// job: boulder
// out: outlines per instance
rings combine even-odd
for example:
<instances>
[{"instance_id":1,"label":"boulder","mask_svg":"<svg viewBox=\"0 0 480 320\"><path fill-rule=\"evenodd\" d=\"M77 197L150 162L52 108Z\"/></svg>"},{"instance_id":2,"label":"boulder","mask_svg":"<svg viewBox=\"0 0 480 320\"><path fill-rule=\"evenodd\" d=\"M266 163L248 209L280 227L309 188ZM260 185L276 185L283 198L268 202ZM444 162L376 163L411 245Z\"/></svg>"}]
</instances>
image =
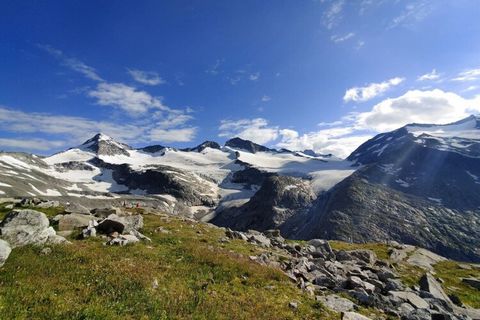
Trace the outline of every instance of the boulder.
<instances>
[{"instance_id":1,"label":"boulder","mask_svg":"<svg viewBox=\"0 0 480 320\"><path fill-rule=\"evenodd\" d=\"M375 253L371 250L361 249L357 249L359 250L351 250L347 252L354 258L360 261L362 261L368 264L373 265L377 261L377 257Z\"/></svg>"},{"instance_id":2,"label":"boulder","mask_svg":"<svg viewBox=\"0 0 480 320\"><path fill-rule=\"evenodd\" d=\"M65 212L74 214L73 213L85 215L89 215L91 214L89 209L82 205L77 203L69 203L65 208Z\"/></svg>"},{"instance_id":3,"label":"boulder","mask_svg":"<svg viewBox=\"0 0 480 320\"><path fill-rule=\"evenodd\" d=\"M271 240L262 234L253 234L248 236L248 242L256 243L257 244L264 247L270 247L271 245Z\"/></svg>"},{"instance_id":4,"label":"boulder","mask_svg":"<svg viewBox=\"0 0 480 320\"><path fill-rule=\"evenodd\" d=\"M347 288L350 289L362 288L363 289L368 293L373 293L375 290L375 286L372 284L364 281L359 278L360 277L354 276L350 276L347 280Z\"/></svg>"},{"instance_id":5,"label":"boulder","mask_svg":"<svg viewBox=\"0 0 480 320\"><path fill-rule=\"evenodd\" d=\"M343 312L341 318L343 320L371 320L371 319L367 317L357 313L353 312Z\"/></svg>"},{"instance_id":6,"label":"boulder","mask_svg":"<svg viewBox=\"0 0 480 320\"><path fill-rule=\"evenodd\" d=\"M116 215L118 214L111 214L106 218L109 220L118 222L124 225L124 232L129 232L138 230L142 229L144 225L143 221L143 217L142 215L120 216ZM121 233L123 232L118 232Z\"/></svg>"},{"instance_id":7,"label":"boulder","mask_svg":"<svg viewBox=\"0 0 480 320\"><path fill-rule=\"evenodd\" d=\"M337 312L345 312L352 311L357 309L357 306L352 301L334 294L330 294L332 295L324 296L319 296L317 297L317 301L319 301L329 308Z\"/></svg>"},{"instance_id":8,"label":"boulder","mask_svg":"<svg viewBox=\"0 0 480 320\"><path fill-rule=\"evenodd\" d=\"M421 278L419 282L420 288L422 290L430 293L434 298L439 299L445 301L449 303L452 303L450 299L446 293L444 291L440 283L435 279L431 273L425 273Z\"/></svg>"},{"instance_id":9,"label":"boulder","mask_svg":"<svg viewBox=\"0 0 480 320\"><path fill-rule=\"evenodd\" d=\"M0 267L3 266L7 259L11 251L10 245L5 241L0 239Z\"/></svg>"},{"instance_id":10,"label":"boulder","mask_svg":"<svg viewBox=\"0 0 480 320\"><path fill-rule=\"evenodd\" d=\"M330 257L333 255L333 251L328 241L327 240L319 239L313 239L308 242L308 245L313 246L315 249L313 256L319 256Z\"/></svg>"},{"instance_id":11,"label":"boulder","mask_svg":"<svg viewBox=\"0 0 480 320\"><path fill-rule=\"evenodd\" d=\"M109 245L116 245L123 246L136 243L140 241L136 236L127 234L128 235L120 235L117 237L115 237L110 240L105 244Z\"/></svg>"},{"instance_id":12,"label":"boulder","mask_svg":"<svg viewBox=\"0 0 480 320\"><path fill-rule=\"evenodd\" d=\"M58 230L60 231L64 231L73 230L79 228L83 228L88 226L90 221L93 220L97 220L99 219L91 215L73 213L71 214L63 215L58 218Z\"/></svg>"},{"instance_id":13,"label":"boulder","mask_svg":"<svg viewBox=\"0 0 480 320\"><path fill-rule=\"evenodd\" d=\"M47 243L57 243L66 242L65 238L56 235L55 230L51 227L49 227L49 221L44 213L33 210L26 209L24 210L14 210L10 212L0 224L0 233L2 238L9 242L12 248L32 244L39 245Z\"/></svg>"},{"instance_id":14,"label":"boulder","mask_svg":"<svg viewBox=\"0 0 480 320\"><path fill-rule=\"evenodd\" d=\"M417 309L425 309L429 308L429 303L419 296L413 292L405 291L390 291L389 294L394 297L402 300L408 302Z\"/></svg>"},{"instance_id":15,"label":"boulder","mask_svg":"<svg viewBox=\"0 0 480 320\"><path fill-rule=\"evenodd\" d=\"M119 232L117 233L122 234L126 226L122 223L114 220L106 219L99 223L97 227L96 226L96 231L101 234L109 235L115 232Z\"/></svg>"}]
</instances>

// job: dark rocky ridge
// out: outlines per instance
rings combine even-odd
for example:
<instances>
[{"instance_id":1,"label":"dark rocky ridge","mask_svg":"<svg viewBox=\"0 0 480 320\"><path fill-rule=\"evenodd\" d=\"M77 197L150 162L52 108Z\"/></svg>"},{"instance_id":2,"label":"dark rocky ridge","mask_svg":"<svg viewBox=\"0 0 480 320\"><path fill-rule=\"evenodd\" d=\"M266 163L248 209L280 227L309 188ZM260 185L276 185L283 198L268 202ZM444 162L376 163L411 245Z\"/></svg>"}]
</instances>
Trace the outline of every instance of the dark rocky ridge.
<instances>
[{"instance_id":1,"label":"dark rocky ridge","mask_svg":"<svg viewBox=\"0 0 480 320\"><path fill-rule=\"evenodd\" d=\"M226 146L251 152L252 153L261 152L276 151L274 150L266 147L255 143L251 141L242 139L237 137L236 137L229 140L225 143L225 147Z\"/></svg>"}]
</instances>

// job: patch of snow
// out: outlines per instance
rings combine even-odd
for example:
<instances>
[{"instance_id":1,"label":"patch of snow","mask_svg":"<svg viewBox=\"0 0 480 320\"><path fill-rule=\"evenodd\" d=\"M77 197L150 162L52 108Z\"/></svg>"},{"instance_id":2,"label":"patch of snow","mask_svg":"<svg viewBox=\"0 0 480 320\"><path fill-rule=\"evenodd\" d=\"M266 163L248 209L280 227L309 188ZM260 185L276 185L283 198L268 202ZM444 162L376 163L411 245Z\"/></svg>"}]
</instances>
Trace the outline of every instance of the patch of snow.
<instances>
[{"instance_id":1,"label":"patch of snow","mask_svg":"<svg viewBox=\"0 0 480 320\"><path fill-rule=\"evenodd\" d=\"M20 160L8 155L1 155L0 157L0 161L1 161L9 165L18 169L29 171L31 171L32 166Z\"/></svg>"},{"instance_id":2,"label":"patch of snow","mask_svg":"<svg viewBox=\"0 0 480 320\"><path fill-rule=\"evenodd\" d=\"M296 185L288 185L283 189L286 191L298 188L298 186Z\"/></svg>"},{"instance_id":3,"label":"patch of snow","mask_svg":"<svg viewBox=\"0 0 480 320\"><path fill-rule=\"evenodd\" d=\"M373 153L377 153L377 156L380 157L381 155L389 145L390 144L384 144L386 145L382 146L383 147L377 150L373 151Z\"/></svg>"},{"instance_id":4,"label":"patch of snow","mask_svg":"<svg viewBox=\"0 0 480 320\"><path fill-rule=\"evenodd\" d=\"M466 173L476 182L474 183L480 184L479 177L473 174L467 170Z\"/></svg>"},{"instance_id":5,"label":"patch of snow","mask_svg":"<svg viewBox=\"0 0 480 320\"><path fill-rule=\"evenodd\" d=\"M82 189L78 187L76 183L74 184L70 185L72 186L64 187L64 189L72 191L82 191Z\"/></svg>"},{"instance_id":6,"label":"patch of snow","mask_svg":"<svg viewBox=\"0 0 480 320\"><path fill-rule=\"evenodd\" d=\"M401 179L397 179L394 181L403 187L407 188L410 187L410 184L407 182Z\"/></svg>"},{"instance_id":7,"label":"patch of snow","mask_svg":"<svg viewBox=\"0 0 480 320\"><path fill-rule=\"evenodd\" d=\"M5 194L5 192L1 190L0 189L0 194Z\"/></svg>"},{"instance_id":8,"label":"patch of snow","mask_svg":"<svg viewBox=\"0 0 480 320\"><path fill-rule=\"evenodd\" d=\"M46 191L41 191L35 187L35 186L30 183L29 182L30 187L39 195L46 196L59 196L63 195L57 190L53 189L46 189Z\"/></svg>"},{"instance_id":9,"label":"patch of snow","mask_svg":"<svg viewBox=\"0 0 480 320\"><path fill-rule=\"evenodd\" d=\"M4 183L0 182L0 186L7 187L13 187L11 185Z\"/></svg>"},{"instance_id":10,"label":"patch of snow","mask_svg":"<svg viewBox=\"0 0 480 320\"><path fill-rule=\"evenodd\" d=\"M442 200L438 198L427 197L429 198L428 199L432 201L437 203L438 204L442 204Z\"/></svg>"}]
</instances>

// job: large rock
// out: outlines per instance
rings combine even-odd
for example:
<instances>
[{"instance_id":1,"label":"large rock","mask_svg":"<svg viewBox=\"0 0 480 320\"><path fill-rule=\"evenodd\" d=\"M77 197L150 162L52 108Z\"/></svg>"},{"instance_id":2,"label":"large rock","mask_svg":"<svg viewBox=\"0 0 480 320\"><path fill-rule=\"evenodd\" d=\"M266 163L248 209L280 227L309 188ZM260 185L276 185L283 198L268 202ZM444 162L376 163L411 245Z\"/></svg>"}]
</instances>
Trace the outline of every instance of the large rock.
<instances>
[{"instance_id":1,"label":"large rock","mask_svg":"<svg viewBox=\"0 0 480 320\"><path fill-rule=\"evenodd\" d=\"M115 232L119 233L120 234L124 232L125 226L123 223L116 221L108 219L106 219L100 223L96 228L96 229L100 234L104 234L109 235Z\"/></svg>"},{"instance_id":2,"label":"large rock","mask_svg":"<svg viewBox=\"0 0 480 320\"><path fill-rule=\"evenodd\" d=\"M337 312L347 312L355 310L358 307L352 301L334 294L330 294L332 295L324 296L319 296L318 295L317 300L321 302L326 306L331 309Z\"/></svg>"},{"instance_id":3,"label":"large rock","mask_svg":"<svg viewBox=\"0 0 480 320\"><path fill-rule=\"evenodd\" d=\"M55 230L51 227L49 227L49 221L45 214L34 210L25 209L11 211L0 224L0 233L2 238L9 242L12 248L32 244L39 245L52 242L57 243L66 241L63 237L57 236Z\"/></svg>"},{"instance_id":4,"label":"large rock","mask_svg":"<svg viewBox=\"0 0 480 320\"><path fill-rule=\"evenodd\" d=\"M367 317L357 313L353 312L343 312L342 315L341 319L344 320L371 320L371 319Z\"/></svg>"},{"instance_id":5,"label":"large rock","mask_svg":"<svg viewBox=\"0 0 480 320\"><path fill-rule=\"evenodd\" d=\"M358 260L366 263L372 265L377 261L377 257L375 253L371 250L363 249L360 249L356 250L352 250L348 251L349 254Z\"/></svg>"},{"instance_id":6,"label":"large rock","mask_svg":"<svg viewBox=\"0 0 480 320\"><path fill-rule=\"evenodd\" d=\"M109 220L118 222L124 225L124 232L128 232L137 231L143 228L144 225L143 220L143 216L139 215L123 216L119 216L116 214L111 214L106 218Z\"/></svg>"},{"instance_id":7,"label":"large rock","mask_svg":"<svg viewBox=\"0 0 480 320\"><path fill-rule=\"evenodd\" d=\"M0 268L4 264L8 257L11 252L11 249L9 244L5 241L0 239Z\"/></svg>"},{"instance_id":8,"label":"large rock","mask_svg":"<svg viewBox=\"0 0 480 320\"><path fill-rule=\"evenodd\" d=\"M427 274L423 275L419 282L419 283L421 290L429 292L432 296L438 299L445 301L449 303L452 303L450 299L446 293L444 291L440 283L434 278L432 274L428 273L425 273Z\"/></svg>"},{"instance_id":9,"label":"large rock","mask_svg":"<svg viewBox=\"0 0 480 320\"><path fill-rule=\"evenodd\" d=\"M90 214L90 210L84 206L80 204L76 203L70 203L66 206L65 210L66 212L71 213L82 214L86 215Z\"/></svg>"},{"instance_id":10,"label":"large rock","mask_svg":"<svg viewBox=\"0 0 480 320\"><path fill-rule=\"evenodd\" d=\"M91 215L72 213L73 214L63 215L58 218L58 230L60 231L64 231L73 230L79 228L83 228L88 226L90 221L93 220L97 220L99 219Z\"/></svg>"},{"instance_id":11,"label":"large rock","mask_svg":"<svg viewBox=\"0 0 480 320\"><path fill-rule=\"evenodd\" d=\"M429 306L428 302L413 292L403 291L390 291L389 294L394 297L402 300L408 302L417 309L427 309L430 307Z\"/></svg>"}]
</instances>

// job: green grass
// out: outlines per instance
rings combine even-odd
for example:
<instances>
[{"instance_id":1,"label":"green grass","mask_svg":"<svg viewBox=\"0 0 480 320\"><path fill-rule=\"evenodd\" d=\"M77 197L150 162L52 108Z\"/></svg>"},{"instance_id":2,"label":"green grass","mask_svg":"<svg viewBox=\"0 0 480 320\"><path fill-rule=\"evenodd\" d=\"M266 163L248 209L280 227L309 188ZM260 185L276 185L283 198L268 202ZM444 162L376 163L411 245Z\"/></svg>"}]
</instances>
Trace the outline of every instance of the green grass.
<instances>
[{"instance_id":1,"label":"green grass","mask_svg":"<svg viewBox=\"0 0 480 320\"><path fill-rule=\"evenodd\" d=\"M6 263L0 270L0 319L260 319L339 319L338 315L326 311L323 306L304 294L279 270L259 265L249 260L247 256L260 252L257 247L241 241L233 241L223 244L218 241L224 235L223 231L205 224L158 216L145 216L145 234L153 239L152 243L142 243L125 247L104 247L100 239L75 241L70 245L53 246L51 255L42 255L39 247L28 246L14 249ZM167 234L153 232L159 225L171 232ZM291 309L288 303L293 300L300 302L298 309ZM156 278L159 288L151 286Z\"/></svg>"},{"instance_id":2,"label":"green grass","mask_svg":"<svg viewBox=\"0 0 480 320\"><path fill-rule=\"evenodd\" d=\"M384 260L388 260L389 256L389 250L387 244L377 243L365 243L361 244L355 243L350 243L339 241L334 240L329 242L333 250L343 250L347 251L350 250L365 249L372 250L376 254L379 259Z\"/></svg>"},{"instance_id":3,"label":"green grass","mask_svg":"<svg viewBox=\"0 0 480 320\"><path fill-rule=\"evenodd\" d=\"M441 278L444 282L443 286L447 294L454 294L459 297L462 302L467 305L474 308L480 308L480 291L462 282L460 278L467 278L471 277L480 279L480 269L473 268L470 270L461 268L457 262L451 261L442 261L433 266L436 272L436 277Z\"/></svg>"}]
</instances>

